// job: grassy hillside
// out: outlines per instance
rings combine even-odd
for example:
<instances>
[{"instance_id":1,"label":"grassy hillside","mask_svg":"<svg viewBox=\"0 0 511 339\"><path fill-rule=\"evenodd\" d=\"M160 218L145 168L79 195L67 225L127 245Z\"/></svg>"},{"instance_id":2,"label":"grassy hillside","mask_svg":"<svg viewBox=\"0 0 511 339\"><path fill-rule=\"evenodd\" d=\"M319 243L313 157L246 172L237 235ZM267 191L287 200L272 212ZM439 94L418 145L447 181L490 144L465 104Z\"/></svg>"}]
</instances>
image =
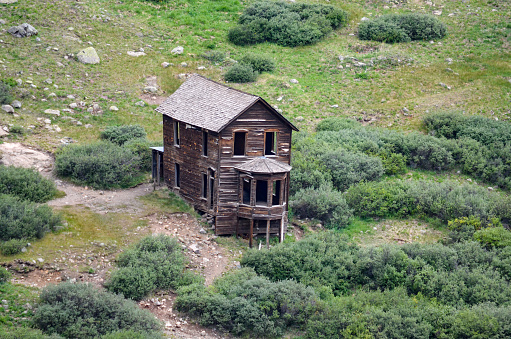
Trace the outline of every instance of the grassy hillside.
<instances>
[{"instance_id":1,"label":"grassy hillside","mask_svg":"<svg viewBox=\"0 0 511 339\"><path fill-rule=\"evenodd\" d=\"M32 127L34 134L28 134L26 142L52 150L63 136L86 142L97 137L101 129L110 124L139 123L145 127L151 140L161 139L161 117L153 110L157 105L136 106L148 76L156 76L161 96L169 96L181 83L178 74L197 72L221 82L226 65L215 65L200 56L208 50L225 51L233 60L248 52L264 53L276 59L277 68L272 74L262 74L256 83L232 86L259 95L283 110L284 115L305 130L319 119L331 115L353 117L378 125L395 128L412 129L418 126L419 118L428 112L453 110L508 119L511 96L510 23L511 3L503 1L479 0L456 2L441 0L434 3L419 0L401 1L391 6L385 1L361 1L357 0L321 2L341 7L350 13L349 27L333 32L326 40L312 46L289 48L267 43L240 48L227 42L226 35L228 29L234 26L246 3L235 0L173 1L61 1L23 0L13 4L0 6L0 17L6 21L2 29L28 22L39 31L39 37L15 38L5 31L1 32L0 55L3 78L21 79L23 84L15 88L15 97L24 104L17 117L1 112L1 123ZM358 40L356 33L361 17L373 17L388 13L418 12L430 14L434 11L442 11L438 18L448 26L448 37L433 43L425 41L391 45ZM102 63L95 65L83 65L69 55L92 45L97 51ZM45 109L60 109L61 117L52 117L53 131L49 131L38 118L48 118ZM373 59L374 67L355 67L348 57L353 57L366 64ZM104 113L92 114L85 111L96 102ZM71 112L62 112L70 103L87 103ZM147 55L138 57L129 56L126 51L137 51L142 48ZM171 49L183 45L184 54L171 55ZM162 62L173 63L168 69L161 67ZM109 111L111 105L117 106L119 111ZM298 79L298 84L289 83L289 79Z\"/></svg>"}]
</instances>

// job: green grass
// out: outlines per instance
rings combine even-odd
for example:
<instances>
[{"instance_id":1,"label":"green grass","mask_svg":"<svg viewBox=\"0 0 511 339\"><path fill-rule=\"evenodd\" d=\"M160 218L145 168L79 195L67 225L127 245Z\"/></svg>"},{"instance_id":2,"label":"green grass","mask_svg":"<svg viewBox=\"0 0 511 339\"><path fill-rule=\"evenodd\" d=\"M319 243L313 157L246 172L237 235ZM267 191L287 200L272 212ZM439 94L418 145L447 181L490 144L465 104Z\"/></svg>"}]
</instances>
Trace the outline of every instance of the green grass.
<instances>
[{"instance_id":1,"label":"green grass","mask_svg":"<svg viewBox=\"0 0 511 339\"><path fill-rule=\"evenodd\" d=\"M14 285L10 283L0 284L0 300L7 300L7 307L5 307L3 303L0 306L0 333L16 327L27 327L30 323L30 319L33 315L33 310L29 307L25 307L29 304L34 307L38 296L38 289L19 285Z\"/></svg>"},{"instance_id":2,"label":"green grass","mask_svg":"<svg viewBox=\"0 0 511 339\"><path fill-rule=\"evenodd\" d=\"M192 207L175 194L167 189L160 189L155 191L139 198L145 204L148 211L147 213L155 212L174 213L187 213L198 216Z\"/></svg>"}]
</instances>

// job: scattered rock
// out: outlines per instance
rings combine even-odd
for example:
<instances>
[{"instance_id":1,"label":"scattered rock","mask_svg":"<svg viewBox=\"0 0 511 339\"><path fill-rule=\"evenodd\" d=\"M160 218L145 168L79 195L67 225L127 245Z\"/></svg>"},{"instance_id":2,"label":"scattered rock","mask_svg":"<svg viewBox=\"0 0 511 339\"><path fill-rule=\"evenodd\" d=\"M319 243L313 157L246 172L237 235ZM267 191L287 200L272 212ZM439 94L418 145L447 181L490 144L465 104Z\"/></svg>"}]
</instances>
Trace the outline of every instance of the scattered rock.
<instances>
[{"instance_id":1,"label":"scattered rock","mask_svg":"<svg viewBox=\"0 0 511 339\"><path fill-rule=\"evenodd\" d=\"M96 51L93 47L88 47L78 52L76 56L78 61L83 63L86 64L96 64L100 63L100 59Z\"/></svg>"},{"instance_id":2,"label":"scattered rock","mask_svg":"<svg viewBox=\"0 0 511 339\"><path fill-rule=\"evenodd\" d=\"M22 79L17 79L16 82L18 85L22 85L23 83Z\"/></svg>"},{"instance_id":3,"label":"scattered rock","mask_svg":"<svg viewBox=\"0 0 511 339\"><path fill-rule=\"evenodd\" d=\"M160 65L164 68L166 68L170 66L170 63L166 62L164 62Z\"/></svg>"},{"instance_id":4,"label":"scattered rock","mask_svg":"<svg viewBox=\"0 0 511 339\"><path fill-rule=\"evenodd\" d=\"M1 107L3 111L5 111L7 113L14 113L14 108L10 105L2 105Z\"/></svg>"},{"instance_id":5,"label":"scattered rock","mask_svg":"<svg viewBox=\"0 0 511 339\"><path fill-rule=\"evenodd\" d=\"M18 26L13 26L6 31L15 37L20 38L27 37L38 34L38 32L34 27L27 23L23 23L22 25Z\"/></svg>"},{"instance_id":6,"label":"scattered rock","mask_svg":"<svg viewBox=\"0 0 511 339\"><path fill-rule=\"evenodd\" d=\"M91 124L86 124L84 127L88 129L93 127L93 125Z\"/></svg>"},{"instance_id":7,"label":"scattered rock","mask_svg":"<svg viewBox=\"0 0 511 339\"><path fill-rule=\"evenodd\" d=\"M118 107L114 106L110 106L109 110L112 111L119 111Z\"/></svg>"},{"instance_id":8,"label":"scattered rock","mask_svg":"<svg viewBox=\"0 0 511 339\"><path fill-rule=\"evenodd\" d=\"M197 67L197 70L204 70L207 68L204 66L201 66Z\"/></svg>"},{"instance_id":9,"label":"scattered rock","mask_svg":"<svg viewBox=\"0 0 511 339\"><path fill-rule=\"evenodd\" d=\"M6 21L2 19L0 19L0 24L4 25L5 23L6 25Z\"/></svg>"},{"instance_id":10,"label":"scattered rock","mask_svg":"<svg viewBox=\"0 0 511 339\"><path fill-rule=\"evenodd\" d=\"M58 110L48 109L44 111L44 113L48 114L57 115L55 116L60 116L60 111Z\"/></svg>"},{"instance_id":11,"label":"scattered rock","mask_svg":"<svg viewBox=\"0 0 511 339\"><path fill-rule=\"evenodd\" d=\"M12 107L13 107L18 109L22 107L22 103L20 101L16 100L15 100L11 103Z\"/></svg>"},{"instance_id":12,"label":"scattered rock","mask_svg":"<svg viewBox=\"0 0 511 339\"><path fill-rule=\"evenodd\" d=\"M153 86L147 86L144 88L144 92L149 93L156 93L158 91L157 87Z\"/></svg>"},{"instance_id":13,"label":"scattered rock","mask_svg":"<svg viewBox=\"0 0 511 339\"><path fill-rule=\"evenodd\" d=\"M44 82L48 84L52 84L54 82L52 80L48 78L49 79L44 80Z\"/></svg>"},{"instance_id":14,"label":"scattered rock","mask_svg":"<svg viewBox=\"0 0 511 339\"><path fill-rule=\"evenodd\" d=\"M299 116L294 119L297 121L303 121L304 119L304 117L303 116Z\"/></svg>"},{"instance_id":15,"label":"scattered rock","mask_svg":"<svg viewBox=\"0 0 511 339\"><path fill-rule=\"evenodd\" d=\"M331 104L331 108L336 108L340 107L336 104L332 105Z\"/></svg>"},{"instance_id":16,"label":"scattered rock","mask_svg":"<svg viewBox=\"0 0 511 339\"><path fill-rule=\"evenodd\" d=\"M126 53L130 56L137 57L141 56L145 56L147 54L144 52L129 51Z\"/></svg>"},{"instance_id":17,"label":"scattered rock","mask_svg":"<svg viewBox=\"0 0 511 339\"><path fill-rule=\"evenodd\" d=\"M43 258L39 258L36 260L40 263L43 263L44 261L44 259Z\"/></svg>"},{"instance_id":18,"label":"scattered rock","mask_svg":"<svg viewBox=\"0 0 511 339\"><path fill-rule=\"evenodd\" d=\"M199 233L202 234L207 234L207 232L204 228L200 228Z\"/></svg>"},{"instance_id":19,"label":"scattered rock","mask_svg":"<svg viewBox=\"0 0 511 339\"><path fill-rule=\"evenodd\" d=\"M294 79L290 79L290 81L289 82L294 84L298 84L299 83L298 80Z\"/></svg>"},{"instance_id":20,"label":"scattered rock","mask_svg":"<svg viewBox=\"0 0 511 339\"><path fill-rule=\"evenodd\" d=\"M405 106L402 110L403 112L408 113L409 112L409 108L408 110Z\"/></svg>"},{"instance_id":21,"label":"scattered rock","mask_svg":"<svg viewBox=\"0 0 511 339\"><path fill-rule=\"evenodd\" d=\"M74 109L78 107L78 104L76 103L73 103L69 104L69 107L72 109Z\"/></svg>"},{"instance_id":22,"label":"scattered rock","mask_svg":"<svg viewBox=\"0 0 511 339\"><path fill-rule=\"evenodd\" d=\"M8 131L6 131L2 128L0 128L0 137L8 136L9 135Z\"/></svg>"},{"instance_id":23,"label":"scattered rock","mask_svg":"<svg viewBox=\"0 0 511 339\"><path fill-rule=\"evenodd\" d=\"M360 20L363 21L370 21L370 19L366 17L364 17Z\"/></svg>"},{"instance_id":24,"label":"scattered rock","mask_svg":"<svg viewBox=\"0 0 511 339\"><path fill-rule=\"evenodd\" d=\"M188 64L185 62L183 62L179 65L182 67L188 67Z\"/></svg>"},{"instance_id":25,"label":"scattered rock","mask_svg":"<svg viewBox=\"0 0 511 339\"><path fill-rule=\"evenodd\" d=\"M183 53L184 52L184 48L181 46L179 46L175 48L170 52L173 54L175 54L179 55Z\"/></svg>"},{"instance_id":26,"label":"scattered rock","mask_svg":"<svg viewBox=\"0 0 511 339\"><path fill-rule=\"evenodd\" d=\"M449 63L447 64L451 64L453 61L453 59L451 58L446 58L445 61Z\"/></svg>"},{"instance_id":27,"label":"scattered rock","mask_svg":"<svg viewBox=\"0 0 511 339\"><path fill-rule=\"evenodd\" d=\"M134 104L137 106L144 107L145 106L145 102L143 101L139 101Z\"/></svg>"},{"instance_id":28,"label":"scattered rock","mask_svg":"<svg viewBox=\"0 0 511 339\"><path fill-rule=\"evenodd\" d=\"M447 90L451 90L451 87L443 83L439 83L439 85L443 87L449 89Z\"/></svg>"},{"instance_id":29,"label":"scattered rock","mask_svg":"<svg viewBox=\"0 0 511 339\"><path fill-rule=\"evenodd\" d=\"M0 0L0 4L12 4L17 2L19 0Z\"/></svg>"},{"instance_id":30,"label":"scattered rock","mask_svg":"<svg viewBox=\"0 0 511 339\"><path fill-rule=\"evenodd\" d=\"M440 16L442 14L442 10L436 10L431 13L434 15Z\"/></svg>"}]
</instances>

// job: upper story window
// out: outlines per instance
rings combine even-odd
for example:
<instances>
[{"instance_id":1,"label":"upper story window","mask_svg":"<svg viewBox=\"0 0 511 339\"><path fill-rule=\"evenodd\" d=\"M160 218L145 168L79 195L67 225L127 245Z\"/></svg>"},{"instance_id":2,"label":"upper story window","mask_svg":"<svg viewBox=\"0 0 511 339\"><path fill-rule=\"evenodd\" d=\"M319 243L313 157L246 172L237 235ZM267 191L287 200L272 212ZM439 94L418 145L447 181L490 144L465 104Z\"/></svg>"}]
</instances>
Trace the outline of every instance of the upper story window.
<instances>
[{"instance_id":1,"label":"upper story window","mask_svg":"<svg viewBox=\"0 0 511 339\"><path fill-rule=\"evenodd\" d=\"M282 204L281 199L281 186L282 180L276 180L274 181L273 182L272 203L272 205L280 205Z\"/></svg>"},{"instance_id":2,"label":"upper story window","mask_svg":"<svg viewBox=\"0 0 511 339\"><path fill-rule=\"evenodd\" d=\"M207 157L208 155L208 133L207 131L203 131L202 140L202 155Z\"/></svg>"},{"instance_id":3,"label":"upper story window","mask_svg":"<svg viewBox=\"0 0 511 339\"><path fill-rule=\"evenodd\" d=\"M179 146L180 144L180 125L179 121L174 121L174 144L175 146Z\"/></svg>"},{"instance_id":4,"label":"upper story window","mask_svg":"<svg viewBox=\"0 0 511 339\"><path fill-rule=\"evenodd\" d=\"M242 203L248 205L250 205L251 201L251 190L252 182L250 178L243 178L243 190Z\"/></svg>"},{"instance_id":5,"label":"upper story window","mask_svg":"<svg viewBox=\"0 0 511 339\"><path fill-rule=\"evenodd\" d=\"M246 138L247 132L235 132L234 135L234 140L233 155L236 156L244 156L246 151L245 149L246 147Z\"/></svg>"},{"instance_id":6,"label":"upper story window","mask_svg":"<svg viewBox=\"0 0 511 339\"><path fill-rule=\"evenodd\" d=\"M277 132L265 132L265 136L264 153L266 155L276 155L277 153L276 149L277 143Z\"/></svg>"},{"instance_id":7,"label":"upper story window","mask_svg":"<svg viewBox=\"0 0 511 339\"><path fill-rule=\"evenodd\" d=\"M267 205L268 201L268 181L266 180L257 180L256 183L256 205Z\"/></svg>"}]
</instances>

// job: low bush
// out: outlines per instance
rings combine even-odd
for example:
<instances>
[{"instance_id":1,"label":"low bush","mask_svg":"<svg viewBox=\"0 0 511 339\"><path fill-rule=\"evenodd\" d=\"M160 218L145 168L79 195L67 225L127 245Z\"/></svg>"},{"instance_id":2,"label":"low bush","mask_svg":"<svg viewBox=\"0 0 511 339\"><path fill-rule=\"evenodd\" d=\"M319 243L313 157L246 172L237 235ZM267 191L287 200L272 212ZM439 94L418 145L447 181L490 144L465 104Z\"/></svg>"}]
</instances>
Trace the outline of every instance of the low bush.
<instances>
[{"instance_id":1,"label":"low bush","mask_svg":"<svg viewBox=\"0 0 511 339\"><path fill-rule=\"evenodd\" d=\"M11 166L6 166L0 165L0 194L6 194L13 195L21 199L41 203L52 199L57 192L56 186L52 181L45 178L39 173L31 169L22 168Z\"/></svg>"},{"instance_id":2,"label":"low bush","mask_svg":"<svg viewBox=\"0 0 511 339\"><path fill-rule=\"evenodd\" d=\"M61 222L60 216L54 214L51 208L45 205L40 205L30 202L21 200L15 197L4 195L0 195L0 241L7 241L13 239L40 239L47 233L54 230L57 225Z\"/></svg>"},{"instance_id":3,"label":"low bush","mask_svg":"<svg viewBox=\"0 0 511 339\"><path fill-rule=\"evenodd\" d=\"M332 189L330 186L323 185L317 189L311 188L302 189L293 196L290 202L290 206L293 210L294 214L302 218L308 218L320 220L329 228L341 228L349 224L352 214L352 210L348 205L342 193Z\"/></svg>"},{"instance_id":4,"label":"low bush","mask_svg":"<svg viewBox=\"0 0 511 339\"><path fill-rule=\"evenodd\" d=\"M43 334L41 330L23 327L20 327L11 329L4 333L0 333L0 339L64 339L57 334L47 335Z\"/></svg>"},{"instance_id":5,"label":"low bush","mask_svg":"<svg viewBox=\"0 0 511 339\"><path fill-rule=\"evenodd\" d=\"M25 246L27 246L27 241L22 239L11 239L11 240L0 242L0 253L7 256L16 254L20 253Z\"/></svg>"},{"instance_id":6,"label":"low bush","mask_svg":"<svg viewBox=\"0 0 511 339\"><path fill-rule=\"evenodd\" d=\"M319 122L315 130L319 132L328 131L339 131L349 129L358 129L363 127L357 121L350 119L340 118L334 117L326 118Z\"/></svg>"},{"instance_id":7,"label":"low bush","mask_svg":"<svg viewBox=\"0 0 511 339\"><path fill-rule=\"evenodd\" d=\"M120 126L108 126L100 135L101 139L107 140L112 142L120 146L124 144L128 141L135 139L143 139L146 137L146 133L143 127L139 125L122 125Z\"/></svg>"},{"instance_id":8,"label":"low bush","mask_svg":"<svg viewBox=\"0 0 511 339\"><path fill-rule=\"evenodd\" d=\"M208 51L201 55L204 59L208 60L213 63L221 63L225 60L226 56L226 53L222 51L218 51L214 50L215 51Z\"/></svg>"},{"instance_id":9,"label":"low bush","mask_svg":"<svg viewBox=\"0 0 511 339\"><path fill-rule=\"evenodd\" d=\"M501 226L497 227L489 227L479 230L474 233L473 238L487 248L500 248L508 246L511 246L511 232L505 229Z\"/></svg>"},{"instance_id":10,"label":"low bush","mask_svg":"<svg viewBox=\"0 0 511 339\"><path fill-rule=\"evenodd\" d=\"M259 73L268 72L272 72L275 68L275 64L274 60L267 56L257 54L249 53L242 57L239 61L242 64L246 64L252 66L253 70Z\"/></svg>"},{"instance_id":11,"label":"low bush","mask_svg":"<svg viewBox=\"0 0 511 339\"><path fill-rule=\"evenodd\" d=\"M9 272L6 268L0 266L0 284L8 282L10 280L11 276Z\"/></svg>"},{"instance_id":12,"label":"low bush","mask_svg":"<svg viewBox=\"0 0 511 339\"><path fill-rule=\"evenodd\" d=\"M47 287L41 292L39 305L33 318L34 325L45 333L50 334L56 333L68 338L92 338L122 330L131 330L135 332L148 333L158 332L162 325L148 312L139 308L134 302L123 299L122 296L98 289L92 285L84 284L61 283L57 285Z\"/></svg>"},{"instance_id":13,"label":"low bush","mask_svg":"<svg viewBox=\"0 0 511 339\"><path fill-rule=\"evenodd\" d=\"M64 178L68 178L75 183L82 185L88 185L98 189L104 189L121 187L123 188L133 186L142 180L140 165L141 159L129 149L107 141L103 141L87 145L68 145L61 149L56 155L55 167L58 175Z\"/></svg>"},{"instance_id":14,"label":"low bush","mask_svg":"<svg viewBox=\"0 0 511 339\"><path fill-rule=\"evenodd\" d=\"M441 39L447 34L446 26L436 18L430 15L414 13L408 14L396 14L384 15L373 20L363 21L359 26L359 38L362 40L371 40L391 43L400 42L407 42L413 40L424 40Z\"/></svg>"},{"instance_id":15,"label":"low bush","mask_svg":"<svg viewBox=\"0 0 511 339\"><path fill-rule=\"evenodd\" d=\"M11 87L2 81L0 81L0 105L9 104L13 101L13 98L11 94Z\"/></svg>"},{"instance_id":16,"label":"low bush","mask_svg":"<svg viewBox=\"0 0 511 339\"><path fill-rule=\"evenodd\" d=\"M151 171L152 167L152 151L149 147L156 147L164 145L161 141L157 142L153 142L146 139L139 138L141 139L133 139L126 142L123 146L131 151L139 160L139 168L143 171Z\"/></svg>"},{"instance_id":17,"label":"low bush","mask_svg":"<svg viewBox=\"0 0 511 339\"><path fill-rule=\"evenodd\" d=\"M225 80L230 82L239 83L245 83L252 82L256 81L258 74L252 67L251 65L243 64L235 64L227 70L224 76Z\"/></svg>"},{"instance_id":18,"label":"low bush","mask_svg":"<svg viewBox=\"0 0 511 339\"><path fill-rule=\"evenodd\" d=\"M325 5L298 3L289 4L285 2L258 1L247 7L239 19L239 25L228 31L228 40L237 45L246 45L259 43L267 41L290 47L312 44L320 40L333 30L345 26L348 20L348 16L346 12L329 5Z\"/></svg>"},{"instance_id":19,"label":"low bush","mask_svg":"<svg viewBox=\"0 0 511 339\"><path fill-rule=\"evenodd\" d=\"M131 330L122 330L114 332L101 336L101 339L161 339L166 338L160 333L152 333L150 334L142 332L138 332Z\"/></svg>"},{"instance_id":20,"label":"low bush","mask_svg":"<svg viewBox=\"0 0 511 339\"><path fill-rule=\"evenodd\" d=\"M112 273L110 281L106 285L109 290L116 293L121 293L127 298L135 300L139 300L146 296L152 291L164 289L174 289L180 286L198 282L200 282L200 277L185 269L187 261L180 244L176 239L163 235L157 236L149 236L143 239L132 247L120 254L117 259L117 263L120 269Z\"/></svg>"},{"instance_id":21,"label":"low bush","mask_svg":"<svg viewBox=\"0 0 511 339\"><path fill-rule=\"evenodd\" d=\"M212 288L207 290L203 285L186 286L180 289L175 304L178 310L189 314L198 318L200 324L204 326L217 326L236 335L241 335L253 337L275 337L283 335L289 327L302 327L310 315L315 311L318 298L314 290L292 281L270 282L267 278L257 277L251 270L243 269L226 274L223 278L216 279Z\"/></svg>"}]
</instances>

